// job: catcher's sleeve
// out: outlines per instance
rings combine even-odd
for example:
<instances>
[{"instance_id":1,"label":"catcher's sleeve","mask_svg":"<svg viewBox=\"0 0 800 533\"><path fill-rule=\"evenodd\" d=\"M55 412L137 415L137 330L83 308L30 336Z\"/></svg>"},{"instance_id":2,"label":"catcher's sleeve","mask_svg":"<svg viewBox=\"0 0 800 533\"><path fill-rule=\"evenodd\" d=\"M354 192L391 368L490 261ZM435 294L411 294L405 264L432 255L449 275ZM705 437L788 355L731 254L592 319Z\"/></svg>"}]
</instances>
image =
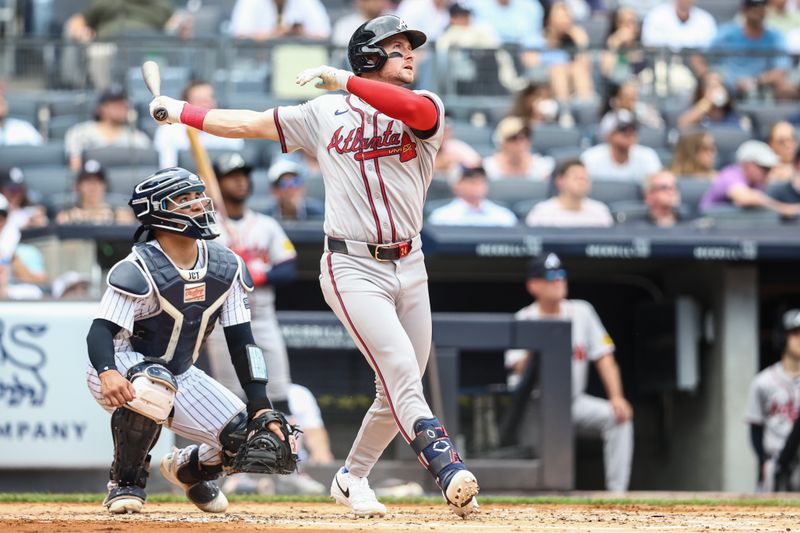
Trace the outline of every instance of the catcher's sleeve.
<instances>
[{"instance_id":1,"label":"catcher's sleeve","mask_svg":"<svg viewBox=\"0 0 800 533\"><path fill-rule=\"evenodd\" d=\"M255 345L250 323L246 322L223 328L231 359L240 383L247 397L247 409L250 419L257 410L273 407L267 395L267 384L266 373L263 377L253 375L250 362L248 360L247 345Z\"/></svg>"},{"instance_id":2,"label":"catcher's sleeve","mask_svg":"<svg viewBox=\"0 0 800 533\"><path fill-rule=\"evenodd\" d=\"M92 365L99 374L107 370L116 369L114 353L113 337L122 329L119 325L104 319L95 319L92 323L86 339L89 358Z\"/></svg>"}]
</instances>

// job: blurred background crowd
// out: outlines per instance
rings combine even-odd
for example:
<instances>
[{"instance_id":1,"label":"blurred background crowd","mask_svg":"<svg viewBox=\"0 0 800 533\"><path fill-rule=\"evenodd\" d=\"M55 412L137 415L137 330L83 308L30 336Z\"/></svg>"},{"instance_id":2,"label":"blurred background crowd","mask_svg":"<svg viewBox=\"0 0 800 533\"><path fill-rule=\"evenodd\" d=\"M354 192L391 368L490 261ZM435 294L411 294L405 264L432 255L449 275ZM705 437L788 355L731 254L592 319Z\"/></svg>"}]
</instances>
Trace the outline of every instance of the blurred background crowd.
<instances>
[{"instance_id":1,"label":"blurred background crowd","mask_svg":"<svg viewBox=\"0 0 800 533\"><path fill-rule=\"evenodd\" d=\"M745 217L765 226L795 223L800 209L800 163L796 126L800 121L799 95L800 7L795 0L405 0L139 0L0 0L0 263L3 295L26 298L54 294L61 283L43 278L42 258L18 242L21 230L49 225L130 225L133 220L126 204L133 184L156 169L174 165L195 169L183 125L157 128L145 109L150 98L138 69L144 59L156 59L162 70L162 92L200 106L262 109L304 101L315 94L295 87L292 80L301 67L324 63L346 66L345 47L354 28L380 13L396 13L428 35L429 42L419 50L417 87L439 92L447 109L447 129L425 210L429 224L572 227L630 225L672 228L710 226ZM312 154L280 155L278 147L266 141L221 139L203 133L201 139L211 154L239 151L252 169L253 195L249 205L282 221L320 219L325 209L322 179Z\"/></svg>"}]
</instances>

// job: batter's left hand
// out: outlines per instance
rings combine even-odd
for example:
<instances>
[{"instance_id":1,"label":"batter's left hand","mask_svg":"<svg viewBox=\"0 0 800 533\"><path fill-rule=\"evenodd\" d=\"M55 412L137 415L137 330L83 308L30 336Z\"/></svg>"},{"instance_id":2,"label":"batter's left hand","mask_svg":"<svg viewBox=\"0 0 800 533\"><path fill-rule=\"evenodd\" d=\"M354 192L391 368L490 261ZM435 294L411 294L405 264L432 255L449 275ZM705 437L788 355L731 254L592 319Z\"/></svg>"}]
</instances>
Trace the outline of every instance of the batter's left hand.
<instances>
[{"instance_id":1,"label":"batter's left hand","mask_svg":"<svg viewBox=\"0 0 800 533\"><path fill-rule=\"evenodd\" d=\"M624 398L615 398L610 400L611 406L617 423L623 423L633 419L633 410L628 401Z\"/></svg>"},{"instance_id":2,"label":"batter's left hand","mask_svg":"<svg viewBox=\"0 0 800 533\"><path fill-rule=\"evenodd\" d=\"M332 91L341 90L346 91L347 83L350 77L355 75L351 72L323 65L318 67L307 69L298 74L296 79L296 83L301 86L316 78L320 80L314 85L318 88Z\"/></svg>"}]
</instances>

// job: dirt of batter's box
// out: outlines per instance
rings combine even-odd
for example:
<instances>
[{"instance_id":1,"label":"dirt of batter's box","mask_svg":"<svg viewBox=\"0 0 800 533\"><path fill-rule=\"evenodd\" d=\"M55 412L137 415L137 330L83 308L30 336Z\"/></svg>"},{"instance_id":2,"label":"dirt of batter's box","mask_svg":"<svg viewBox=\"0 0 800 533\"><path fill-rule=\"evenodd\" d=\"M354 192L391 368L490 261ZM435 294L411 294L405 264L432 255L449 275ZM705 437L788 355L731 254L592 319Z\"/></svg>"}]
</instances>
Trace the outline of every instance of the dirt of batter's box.
<instances>
[{"instance_id":1,"label":"dirt of batter's box","mask_svg":"<svg viewBox=\"0 0 800 533\"><path fill-rule=\"evenodd\" d=\"M389 506L389 514L381 519L355 519L342 506L322 503L232 503L225 514L209 514L199 511L189 504L148 503L142 513L130 515L110 515L98 504L52 504L42 503L0 504L0 531L25 533L56 532L133 532L137 533L190 531L224 533L244 533L267 531L271 533L330 533L346 531L381 532L425 532L447 533L547 531L551 532L602 531L614 532L637 531L684 531L688 532L733 531L800 531L800 508L672 505L660 506L630 504L613 506L571 505L483 505L480 513L463 520L455 516L443 505L394 504Z\"/></svg>"}]
</instances>

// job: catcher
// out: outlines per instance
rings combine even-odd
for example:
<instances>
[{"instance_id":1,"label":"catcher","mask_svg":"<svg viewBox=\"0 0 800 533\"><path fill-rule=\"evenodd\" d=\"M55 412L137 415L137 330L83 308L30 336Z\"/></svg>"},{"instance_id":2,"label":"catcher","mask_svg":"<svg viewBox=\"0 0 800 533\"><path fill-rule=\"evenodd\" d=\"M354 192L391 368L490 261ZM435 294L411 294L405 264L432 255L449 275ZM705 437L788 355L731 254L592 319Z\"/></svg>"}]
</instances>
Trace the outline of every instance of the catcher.
<instances>
[{"instance_id":1,"label":"catcher","mask_svg":"<svg viewBox=\"0 0 800 533\"><path fill-rule=\"evenodd\" d=\"M171 451L161 460L160 471L167 480L184 490L188 499L205 512L225 512L229 503L215 481L224 471L289 474L295 470L297 461L295 435L299 430L291 426L280 412L273 410L266 391L268 375L262 350L253 341L247 293L253 290L253 282L242 258L212 240L219 235L213 204L206 195L203 181L183 168L167 168L152 175L136 185L129 203L141 225L134 237L135 244L130 255L112 267L107 277L108 286L87 337L90 364L87 373L88 387L99 404L110 413L114 453L105 505L111 513L140 512L145 501L151 450L164 426L198 443ZM204 341L219 319L234 366L248 404L193 365Z\"/></svg>"}]
</instances>

